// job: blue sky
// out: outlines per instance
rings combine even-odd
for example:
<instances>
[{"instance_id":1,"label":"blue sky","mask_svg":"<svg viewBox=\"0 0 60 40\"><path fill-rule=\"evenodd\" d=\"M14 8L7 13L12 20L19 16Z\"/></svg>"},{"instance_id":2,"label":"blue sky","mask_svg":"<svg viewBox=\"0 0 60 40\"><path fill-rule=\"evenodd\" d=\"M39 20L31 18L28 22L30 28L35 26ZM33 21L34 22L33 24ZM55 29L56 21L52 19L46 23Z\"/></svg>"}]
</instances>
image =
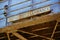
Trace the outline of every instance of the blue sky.
<instances>
[{"instance_id":1,"label":"blue sky","mask_svg":"<svg viewBox=\"0 0 60 40\"><path fill-rule=\"evenodd\" d=\"M33 8L31 6L23 9L20 9L21 8L31 5L32 3L32 0L29 1L21 4L19 4L15 6L10 7L10 10L8 11L12 11L18 9L20 10L18 10L10 13L9 14L8 16L14 15L27 11L31 10ZM44 3L38 4L33 6L34 10L35 8L39 8L47 5L52 4L56 2L59 2L60 0L50 0L46 2L45 2L43 2L47 0L33 0L34 2L33 1L34 5L36 3L42 2ZM51 11L55 13L60 12L60 4L53 4L55 5L51 5L51 9L53 9L53 11ZM10 5L12 5L22 2L27 1L25 0L11 0ZM0 28L1 28L5 27L5 23L6 19L2 19L4 20L0 20ZM0 3L0 9L5 7L4 6L4 5L8 5L8 1L7 1L3 3ZM1 14L3 15L0 15L0 18L5 18L3 14L4 13L4 10L0 10L0 14Z\"/></svg>"}]
</instances>

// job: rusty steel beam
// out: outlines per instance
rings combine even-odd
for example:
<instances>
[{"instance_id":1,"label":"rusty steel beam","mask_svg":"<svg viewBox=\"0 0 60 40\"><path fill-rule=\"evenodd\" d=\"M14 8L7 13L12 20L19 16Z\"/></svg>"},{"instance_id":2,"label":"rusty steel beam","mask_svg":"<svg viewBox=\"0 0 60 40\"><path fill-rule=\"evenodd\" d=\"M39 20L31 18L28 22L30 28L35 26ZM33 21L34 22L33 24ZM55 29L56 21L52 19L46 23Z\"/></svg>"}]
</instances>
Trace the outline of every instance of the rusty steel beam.
<instances>
[{"instance_id":1,"label":"rusty steel beam","mask_svg":"<svg viewBox=\"0 0 60 40\"><path fill-rule=\"evenodd\" d=\"M11 33L20 39L23 40L28 40L25 38L21 35L15 32Z\"/></svg>"},{"instance_id":2,"label":"rusty steel beam","mask_svg":"<svg viewBox=\"0 0 60 40\"><path fill-rule=\"evenodd\" d=\"M57 28L58 22L56 22L56 24L53 30L53 32L51 36L51 39L49 40L53 40L52 39L54 36L55 32Z\"/></svg>"},{"instance_id":3,"label":"rusty steel beam","mask_svg":"<svg viewBox=\"0 0 60 40\"><path fill-rule=\"evenodd\" d=\"M48 29L50 27L46 27L44 28L33 30L32 31L32 32L41 30Z\"/></svg>"},{"instance_id":4,"label":"rusty steel beam","mask_svg":"<svg viewBox=\"0 0 60 40\"><path fill-rule=\"evenodd\" d=\"M32 33L20 30L18 31L25 33L32 35L34 35L40 37L47 39L49 39L50 40L51 38L40 35L39 35ZM53 38L52 40L54 40Z\"/></svg>"},{"instance_id":5,"label":"rusty steel beam","mask_svg":"<svg viewBox=\"0 0 60 40\"><path fill-rule=\"evenodd\" d=\"M18 29L30 26L39 24L50 21L57 20L58 20L59 17L60 19L60 12L59 14L49 15L42 16L37 18L33 20L29 20L21 22L18 22L12 25L8 26L4 28L2 28L1 27L0 32L12 32L12 29L14 31Z\"/></svg>"},{"instance_id":6,"label":"rusty steel beam","mask_svg":"<svg viewBox=\"0 0 60 40\"><path fill-rule=\"evenodd\" d=\"M9 33L7 33L8 40L10 40Z\"/></svg>"}]
</instances>

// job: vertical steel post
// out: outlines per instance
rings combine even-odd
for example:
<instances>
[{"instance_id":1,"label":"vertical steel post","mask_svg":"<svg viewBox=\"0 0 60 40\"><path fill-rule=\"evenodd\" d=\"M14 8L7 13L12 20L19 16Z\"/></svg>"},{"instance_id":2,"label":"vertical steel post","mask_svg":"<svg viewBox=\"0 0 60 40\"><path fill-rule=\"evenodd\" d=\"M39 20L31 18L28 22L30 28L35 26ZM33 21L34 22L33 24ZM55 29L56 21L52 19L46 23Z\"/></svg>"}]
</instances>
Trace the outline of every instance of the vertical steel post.
<instances>
[{"instance_id":1,"label":"vertical steel post","mask_svg":"<svg viewBox=\"0 0 60 40\"><path fill-rule=\"evenodd\" d=\"M7 19L8 9L8 5L5 5L4 8L4 15L6 18L6 27L7 25Z\"/></svg>"},{"instance_id":2,"label":"vertical steel post","mask_svg":"<svg viewBox=\"0 0 60 40\"><path fill-rule=\"evenodd\" d=\"M33 9L34 0L31 0L31 5L32 3L31 9L30 13L31 11L31 16L33 13L33 11L34 7ZM32 20L32 17L31 18Z\"/></svg>"}]
</instances>

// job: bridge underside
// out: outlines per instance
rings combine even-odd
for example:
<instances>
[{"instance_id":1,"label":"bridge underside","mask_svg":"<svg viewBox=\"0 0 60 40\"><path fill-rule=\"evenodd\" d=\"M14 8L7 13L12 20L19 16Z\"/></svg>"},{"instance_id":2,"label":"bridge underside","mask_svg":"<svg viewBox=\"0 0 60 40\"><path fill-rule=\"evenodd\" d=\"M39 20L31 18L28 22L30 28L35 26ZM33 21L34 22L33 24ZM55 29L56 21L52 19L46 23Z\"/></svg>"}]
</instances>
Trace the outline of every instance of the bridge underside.
<instances>
[{"instance_id":1,"label":"bridge underside","mask_svg":"<svg viewBox=\"0 0 60 40\"><path fill-rule=\"evenodd\" d=\"M12 25L5 28L0 29L0 40L59 40L60 38L60 13L52 15L39 16L35 16L31 18L33 19L29 18L28 18L24 20L21 21L23 22L19 22L15 23ZM30 19L31 19L31 20L30 21ZM26 22L26 20L27 20L27 21Z\"/></svg>"}]
</instances>

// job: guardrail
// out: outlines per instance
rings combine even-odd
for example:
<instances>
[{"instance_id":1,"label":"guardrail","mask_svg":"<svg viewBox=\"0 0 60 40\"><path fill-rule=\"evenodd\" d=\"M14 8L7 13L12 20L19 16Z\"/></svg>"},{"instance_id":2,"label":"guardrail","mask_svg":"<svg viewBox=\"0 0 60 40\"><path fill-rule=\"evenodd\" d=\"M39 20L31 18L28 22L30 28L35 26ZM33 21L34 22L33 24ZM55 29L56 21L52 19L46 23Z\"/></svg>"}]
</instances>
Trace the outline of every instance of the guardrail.
<instances>
[{"instance_id":1,"label":"guardrail","mask_svg":"<svg viewBox=\"0 0 60 40\"><path fill-rule=\"evenodd\" d=\"M52 4L50 5L48 5L41 8L35 9L31 11L18 15L11 17L8 18L8 22L11 21L13 21L25 18L31 16L43 13L51 10L50 7L52 5L54 4ZM33 13L32 14L32 12L33 12ZM10 21L10 19L11 19L11 20Z\"/></svg>"},{"instance_id":2,"label":"guardrail","mask_svg":"<svg viewBox=\"0 0 60 40\"><path fill-rule=\"evenodd\" d=\"M45 0L45 1L33 4L30 5L22 8L19 8L15 10L9 11L11 12L15 12L15 11L23 9L29 7L39 4L43 3L48 1L49 0ZM10 6L8 7L12 7L23 3L30 1L31 0L26 0L28 1L20 2L18 3ZM0 10L1 10L5 9L3 8L1 9ZM0 15L2 15L1 13Z\"/></svg>"},{"instance_id":3,"label":"guardrail","mask_svg":"<svg viewBox=\"0 0 60 40\"><path fill-rule=\"evenodd\" d=\"M11 17L8 18L8 22L9 22L21 19L25 18L36 15L46 12L50 11L50 9L51 11L50 6L46 6L48 7L40 8L35 10L34 9L32 14L32 11L27 12L22 14Z\"/></svg>"},{"instance_id":4,"label":"guardrail","mask_svg":"<svg viewBox=\"0 0 60 40\"><path fill-rule=\"evenodd\" d=\"M32 4L34 5L29 5L29 6L18 9L12 11L10 12L15 12L15 11L23 9L29 7L42 3L44 2L38 2L40 3ZM8 18L15 17L13 16L21 15L19 16L26 14L26 13L26 12L24 12L21 14L22 13L14 15L7 17ZM40 8L36 8L39 9L49 6L56 4L60 4L60 2L55 2L57 3L50 4L46 6ZM27 1L26 1L19 3L12 5L10 7L20 4L26 2L31 1L29 0ZM32 11L35 10L37 9L32 9L34 10L30 11L32 10L29 10L29 12L27 11L28 14L29 13L31 13ZM5 18L1 18L0 20L4 19ZM45 2L48 2L46 1L48 0L44 1ZM0 10L2 10L1 8Z\"/></svg>"},{"instance_id":5,"label":"guardrail","mask_svg":"<svg viewBox=\"0 0 60 40\"><path fill-rule=\"evenodd\" d=\"M17 5L20 4L30 1L31 0L27 0L27 1L20 2L16 4L14 4L8 7L12 7ZM5 8L1 8L0 10L3 10ZM6 1L5 0L5 2L6 2Z\"/></svg>"},{"instance_id":6,"label":"guardrail","mask_svg":"<svg viewBox=\"0 0 60 40\"><path fill-rule=\"evenodd\" d=\"M47 7L47 6L50 6L55 4L60 4L60 2L59 2L42 7L41 8ZM13 17L13 16L16 16L20 14L13 15L6 18ZM1 18L0 20L4 19L4 18ZM22 14L25 13L24 11ZM39 9L39 8L36 8ZM36 9L33 9L36 10ZM30 10L31 11L31 10ZM27 11L28 12L28 11ZM21 13L20 13L21 14Z\"/></svg>"},{"instance_id":7,"label":"guardrail","mask_svg":"<svg viewBox=\"0 0 60 40\"><path fill-rule=\"evenodd\" d=\"M34 5L30 5L22 8L20 8L9 12L15 12L15 11L23 9L29 7L36 5L40 3L47 2L47 0L45 0L45 1L33 4ZM28 1L20 2L16 4L10 6L10 7L15 6L19 4L20 4L30 1L31 0L28 0ZM4 10L2 9L0 9L0 10ZM0 14L0 15L4 15L2 14ZM13 15L12 14L12 16L13 16ZM3 19L3 18L2 17L2 19Z\"/></svg>"}]
</instances>

